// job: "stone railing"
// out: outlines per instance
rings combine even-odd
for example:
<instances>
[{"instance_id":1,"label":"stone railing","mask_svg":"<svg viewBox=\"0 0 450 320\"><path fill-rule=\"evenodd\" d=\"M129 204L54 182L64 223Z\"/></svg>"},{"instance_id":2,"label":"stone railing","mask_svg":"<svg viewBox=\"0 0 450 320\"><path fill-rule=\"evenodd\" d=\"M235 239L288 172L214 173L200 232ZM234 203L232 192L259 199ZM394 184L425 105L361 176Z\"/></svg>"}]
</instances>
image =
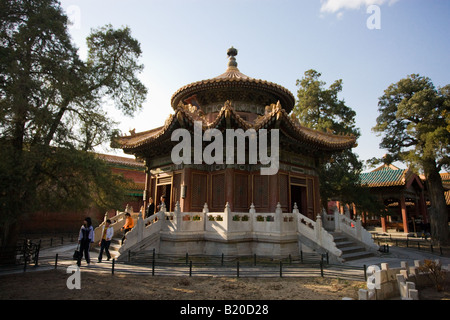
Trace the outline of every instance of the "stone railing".
<instances>
[{"instance_id":1,"label":"stone railing","mask_svg":"<svg viewBox=\"0 0 450 320\"><path fill-rule=\"evenodd\" d=\"M119 252L121 256L119 256L119 261L123 254L131 250L135 251L145 247L147 242L155 235L158 235L162 228L162 224L164 223L165 209L164 205L159 212L143 220L143 210L139 212L137 220L133 229L126 234L126 238L122 246L120 247Z\"/></svg>"},{"instance_id":2,"label":"stone railing","mask_svg":"<svg viewBox=\"0 0 450 320\"><path fill-rule=\"evenodd\" d=\"M322 214L323 227L327 230L330 231L334 231L335 227L335 218L334 213L329 215L325 209L323 209Z\"/></svg>"},{"instance_id":3,"label":"stone railing","mask_svg":"<svg viewBox=\"0 0 450 320\"><path fill-rule=\"evenodd\" d=\"M251 205L249 212L231 212L228 202L223 212L209 212L206 203L203 212L205 219L205 230L210 236L214 233L223 238L229 238L238 235L245 235L252 236L254 233L270 235L269 234L283 236L296 232L295 216L291 213L283 213L280 204L278 204L275 212L268 213L260 212L256 212L254 205Z\"/></svg>"},{"instance_id":4,"label":"stone railing","mask_svg":"<svg viewBox=\"0 0 450 320\"><path fill-rule=\"evenodd\" d=\"M294 208L293 213L297 215L298 223L297 222L299 235L308 238L312 243L317 245L333 255L338 259L342 255L342 251L337 248L332 235L328 231L323 228L322 218L321 215L318 215L316 221L314 221L303 215L299 212L296 204L294 204Z\"/></svg>"},{"instance_id":5,"label":"stone railing","mask_svg":"<svg viewBox=\"0 0 450 320\"><path fill-rule=\"evenodd\" d=\"M365 246L369 250L378 250L379 247L375 244L370 233L363 227L360 219L354 220L348 218L344 215L341 215L337 209L336 209L334 213L335 231L338 232L342 232L346 234L355 239Z\"/></svg>"},{"instance_id":6,"label":"stone railing","mask_svg":"<svg viewBox=\"0 0 450 320\"><path fill-rule=\"evenodd\" d=\"M146 219L142 219L142 213L139 214L135 227L131 231L127 233L123 246L119 249L119 253L123 255L130 250L134 251L145 246L150 244L152 236L160 233L178 237L187 237L191 238L197 236L207 239L213 239L228 240L241 237L251 237L255 234L262 236L275 237L296 236L297 231L295 214L291 213L283 213L279 204L278 205L275 213L257 213L253 204L248 212L232 212L228 203L226 205L223 212L210 212L206 203L202 212L181 212L179 203L176 203L174 212L166 212L164 207L156 214Z\"/></svg>"},{"instance_id":7,"label":"stone railing","mask_svg":"<svg viewBox=\"0 0 450 320\"><path fill-rule=\"evenodd\" d=\"M279 234L291 231L296 233L295 220L293 213L282 213L280 205L278 205L275 213L257 213L253 204L250 208L249 212L232 212L227 202L223 212L210 212L206 203L202 212L181 212L177 203L173 213L165 213L165 224L162 231L182 233L191 232L204 232L208 235L224 239L228 238L234 234L251 233L253 232Z\"/></svg>"},{"instance_id":8,"label":"stone railing","mask_svg":"<svg viewBox=\"0 0 450 320\"><path fill-rule=\"evenodd\" d=\"M251 239L256 238L261 239L297 241L297 239L311 248L320 252L328 252L339 259L343 252L337 248L333 237L323 226L320 214L315 221L301 214L295 203L293 213L283 213L280 204L277 205L275 212L256 212L253 203L248 212L232 212L227 202L223 212L210 212L206 203L202 212L181 212L179 203L177 203L173 212L167 212L164 206L159 213L143 220L143 212L139 213L135 226L126 236L124 244L119 251L121 255L130 250L135 251L156 243L160 234L167 238L210 240L228 240ZM339 226L345 229L349 222L339 218ZM120 215L118 215L117 227L120 227ZM363 230L358 232L363 235Z\"/></svg>"},{"instance_id":9,"label":"stone railing","mask_svg":"<svg viewBox=\"0 0 450 320\"><path fill-rule=\"evenodd\" d=\"M121 229L125 224L126 219L125 214L129 212L135 222L135 226L136 224L138 213L133 213L133 208L127 205L125 210L126 211L122 212L117 211L115 216L108 218L108 214L106 213L103 221L98 227L94 229L94 243L97 243L101 239L103 227L105 224L107 219L111 220L111 227L113 227L114 233L114 235L117 235L121 230Z\"/></svg>"}]
</instances>

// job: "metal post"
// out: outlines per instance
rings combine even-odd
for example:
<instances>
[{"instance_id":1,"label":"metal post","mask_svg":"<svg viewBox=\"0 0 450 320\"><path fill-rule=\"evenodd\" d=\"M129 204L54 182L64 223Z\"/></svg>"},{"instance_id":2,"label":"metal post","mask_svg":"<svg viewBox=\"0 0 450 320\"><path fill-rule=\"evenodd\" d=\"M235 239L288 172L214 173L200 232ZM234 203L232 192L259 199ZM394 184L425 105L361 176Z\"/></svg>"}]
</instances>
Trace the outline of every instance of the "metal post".
<instances>
[{"instance_id":1,"label":"metal post","mask_svg":"<svg viewBox=\"0 0 450 320\"><path fill-rule=\"evenodd\" d=\"M40 239L36 249L35 256L35 266L38 266L39 255L40 251L41 244L41 240Z\"/></svg>"},{"instance_id":2,"label":"metal post","mask_svg":"<svg viewBox=\"0 0 450 320\"><path fill-rule=\"evenodd\" d=\"M323 255L321 256L320 265L321 273L321 277L324 277L323 266Z\"/></svg>"},{"instance_id":3,"label":"metal post","mask_svg":"<svg viewBox=\"0 0 450 320\"><path fill-rule=\"evenodd\" d=\"M115 267L115 258L113 258L112 263L112 275L114 275Z\"/></svg>"},{"instance_id":4,"label":"metal post","mask_svg":"<svg viewBox=\"0 0 450 320\"><path fill-rule=\"evenodd\" d=\"M237 278L239 278L239 259L237 262Z\"/></svg>"},{"instance_id":5,"label":"metal post","mask_svg":"<svg viewBox=\"0 0 450 320\"><path fill-rule=\"evenodd\" d=\"M152 259L152 276L154 276L155 272L155 259Z\"/></svg>"},{"instance_id":6,"label":"metal post","mask_svg":"<svg viewBox=\"0 0 450 320\"><path fill-rule=\"evenodd\" d=\"M23 251L24 267L23 272L26 272L27 264L28 257L27 252L27 246L25 245L24 244Z\"/></svg>"},{"instance_id":7,"label":"metal post","mask_svg":"<svg viewBox=\"0 0 450 320\"><path fill-rule=\"evenodd\" d=\"M323 261L321 259L320 263L321 275L321 277L324 277L323 266Z\"/></svg>"},{"instance_id":8,"label":"metal post","mask_svg":"<svg viewBox=\"0 0 450 320\"><path fill-rule=\"evenodd\" d=\"M192 277L192 259L189 263L189 277Z\"/></svg>"},{"instance_id":9,"label":"metal post","mask_svg":"<svg viewBox=\"0 0 450 320\"><path fill-rule=\"evenodd\" d=\"M55 259L55 269L57 269L58 259L58 254L57 252Z\"/></svg>"},{"instance_id":10,"label":"metal post","mask_svg":"<svg viewBox=\"0 0 450 320\"><path fill-rule=\"evenodd\" d=\"M221 266L225 265L224 264L224 255L222 252L221 262Z\"/></svg>"},{"instance_id":11,"label":"metal post","mask_svg":"<svg viewBox=\"0 0 450 320\"><path fill-rule=\"evenodd\" d=\"M366 265L363 266L364 270L364 278L366 282L367 280L367 269Z\"/></svg>"},{"instance_id":12,"label":"metal post","mask_svg":"<svg viewBox=\"0 0 450 320\"><path fill-rule=\"evenodd\" d=\"M280 279L282 276L282 261L280 261Z\"/></svg>"}]
</instances>

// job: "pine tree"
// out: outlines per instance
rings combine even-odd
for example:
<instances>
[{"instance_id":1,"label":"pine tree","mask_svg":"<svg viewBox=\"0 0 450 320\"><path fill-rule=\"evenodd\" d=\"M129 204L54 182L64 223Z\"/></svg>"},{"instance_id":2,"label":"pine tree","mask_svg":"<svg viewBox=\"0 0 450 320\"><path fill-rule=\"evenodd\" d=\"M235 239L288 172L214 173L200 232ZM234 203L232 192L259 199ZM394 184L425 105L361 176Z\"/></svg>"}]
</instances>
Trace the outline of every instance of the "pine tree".
<instances>
[{"instance_id":1,"label":"pine tree","mask_svg":"<svg viewBox=\"0 0 450 320\"><path fill-rule=\"evenodd\" d=\"M301 80L297 80L298 92L298 99L291 116L299 120L301 125L318 130L334 134L354 135L357 139L361 133L355 124L356 112L346 105L345 101L338 98L338 94L342 91L342 80L336 81L326 89L326 83L320 80L321 74L315 70L307 70ZM347 150L338 153L322 155L326 160L319 164L320 191L323 207L327 206L329 200L338 200L347 204L355 204L359 211L380 213L381 207L377 201L373 198L368 189L360 185L360 174L363 168L363 164L352 150Z\"/></svg>"},{"instance_id":2,"label":"pine tree","mask_svg":"<svg viewBox=\"0 0 450 320\"><path fill-rule=\"evenodd\" d=\"M87 40L89 49L88 61L81 60L68 32L68 19L57 0L0 0L0 149L2 153L0 164L0 226L2 233L2 247L15 246L21 220L32 212L49 208L54 210L71 209L82 209L95 204L105 207L112 206L122 199L124 179L111 174L102 161L94 156L92 152L95 147L106 142L118 133L114 123L110 120L104 107L106 99L112 100L124 114L131 115L143 105L147 91L136 75L144 68L137 62L141 54L140 43L133 38L128 27L116 30L109 26L94 30Z\"/></svg>"},{"instance_id":3,"label":"pine tree","mask_svg":"<svg viewBox=\"0 0 450 320\"><path fill-rule=\"evenodd\" d=\"M425 175L428 192L431 202L431 207L429 211L431 223L431 229L433 238L442 243L447 243L449 234L448 221L448 215L440 171L450 168L450 120L449 116L450 108L450 84L437 90L429 78L416 74L412 74L396 83L389 86L379 100L379 110L380 114L377 120L377 125L372 129L382 136L381 148L388 150L390 161L402 161L407 163L409 167L414 168Z\"/></svg>"}]
</instances>

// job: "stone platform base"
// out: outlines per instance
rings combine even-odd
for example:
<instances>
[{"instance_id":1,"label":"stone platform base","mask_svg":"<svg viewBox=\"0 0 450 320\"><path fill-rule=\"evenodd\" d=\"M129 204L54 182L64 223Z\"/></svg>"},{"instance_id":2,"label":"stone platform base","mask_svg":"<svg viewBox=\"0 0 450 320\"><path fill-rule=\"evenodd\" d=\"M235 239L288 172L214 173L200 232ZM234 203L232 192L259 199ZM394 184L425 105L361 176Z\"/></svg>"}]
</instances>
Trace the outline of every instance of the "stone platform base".
<instances>
[{"instance_id":1,"label":"stone platform base","mask_svg":"<svg viewBox=\"0 0 450 320\"><path fill-rule=\"evenodd\" d=\"M148 246L146 250L152 251L154 247L155 252L170 255L182 256L187 253L191 255L205 255L218 256L222 254L232 256L248 256L252 255L278 257L296 256L300 255L300 251L307 252L313 251L302 244L296 238L286 239L256 239L243 237L238 239L206 239L200 236L198 237L193 236L187 237L173 237L161 235L159 241L153 245Z\"/></svg>"}]
</instances>

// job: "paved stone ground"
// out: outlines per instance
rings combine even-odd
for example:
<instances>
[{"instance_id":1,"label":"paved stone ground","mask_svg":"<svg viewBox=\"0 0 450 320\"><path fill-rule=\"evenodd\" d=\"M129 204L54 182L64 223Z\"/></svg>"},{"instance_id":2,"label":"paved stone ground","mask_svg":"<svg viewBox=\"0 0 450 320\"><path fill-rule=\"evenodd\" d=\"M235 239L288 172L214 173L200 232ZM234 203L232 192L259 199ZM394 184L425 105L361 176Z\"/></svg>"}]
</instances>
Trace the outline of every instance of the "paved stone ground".
<instances>
[{"instance_id":1,"label":"paved stone ground","mask_svg":"<svg viewBox=\"0 0 450 320\"><path fill-rule=\"evenodd\" d=\"M345 266L359 267L361 271L346 270L337 272L343 272L347 275L355 274L355 277L361 277L364 266L379 265L382 263L388 263L391 268L400 267L402 261L406 261L410 266L414 265L414 260L435 259L439 259L445 267L450 265L450 257L441 256L427 252L409 248L390 247L388 254L380 254L372 257L351 261L344 263ZM53 269L56 255L58 253L58 267L67 267L76 263L72 259L73 253L77 245L72 243L67 245L45 249L41 250L39 267L29 266L27 272ZM192 270L192 276L236 276L236 268L231 267L227 268L203 267L202 268L194 266ZM268 268L247 266L241 269L239 276L244 277L248 276L269 277L279 276L279 268L275 266ZM97 263L97 252L91 252L91 265L87 266L85 260L82 261L82 271L103 272L112 273L112 261L104 261L101 263ZM175 276L180 275L189 275L189 266L181 265L176 267L170 266L171 267L155 266L155 275ZM152 273L151 266L135 265L116 263L114 267L117 273L129 272L136 273ZM301 275L299 272L303 274L316 274L320 277L320 272L316 267L309 270L307 268L297 271L294 269L284 268L283 273L284 277ZM23 266L12 269L0 269L0 275L4 274L17 273L23 272Z\"/></svg>"}]
</instances>

